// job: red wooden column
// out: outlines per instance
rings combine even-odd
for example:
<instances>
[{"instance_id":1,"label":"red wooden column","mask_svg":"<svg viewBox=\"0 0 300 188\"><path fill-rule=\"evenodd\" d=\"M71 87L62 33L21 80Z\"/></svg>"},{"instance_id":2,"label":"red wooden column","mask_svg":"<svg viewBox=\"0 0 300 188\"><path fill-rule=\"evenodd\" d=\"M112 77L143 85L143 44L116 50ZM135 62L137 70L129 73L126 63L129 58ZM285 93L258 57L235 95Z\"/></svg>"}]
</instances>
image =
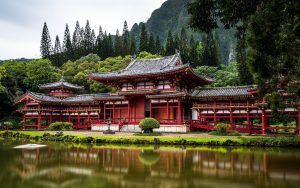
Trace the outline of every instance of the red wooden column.
<instances>
[{"instance_id":1,"label":"red wooden column","mask_svg":"<svg viewBox=\"0 0 300 188\"><path fill-rule=\"evenodd\" d=\"M71 120L71 116L69 111L68 116L68 121L70 124Z\"/></svg>"},{"instance_id":2,"label":"red wooden column","mask_svg":"<svg viewBox=\"0 0 300 188\"><path fill-rule=\"evenodd\" d=\"M178 102L177 111L177 123L180 124L181 122L181 109L180 98L178 98Z\"/></svg>"},{"instance_id":3,"label":"red wooden column","mask_svg":"<svg viewBox=\"0 0 300 188\"><path fill-rule=\"evenodd\" d=\"M265 135L266 133L266 126L267 122L265 121L267 121L266 117L266 113L264 108L262 108L262 134Z\"/></svg>"},{"instance_id":4,"label":"red wooden column","mask_svg":"<svg viewBox=\"0 0 300 188\"><path fill-rule=\"evenodd\" d=\"M50 116L50 124L52 124L53 120L53 113L51 111Z\"/></svg>"},{"instance_id":5,"label":"red wooden column","mask_svg":"<svg viewBox=\"0 0 300 188\"><path fill-rule=\"evenodd\" d=\"M41 112L38 112L38 121L37 122L38 126L38 130L40 130L41 126Z\"/></svg>"},{"instance_id":6,"label":"red wooden column","mask_svg":"<svg viewBox=\"0 0 300 188\"><path fill-rule=\"evenodd\" d=\"M115 102L113 102L113 103L112 116L111 114L112 118L110 119L112 119L112 123L115 123Z\"/></svg>"},{"instance_id":7,"label":"red wooden column","mask_svg":"<svg viewBox=\"0 0 300 188\"><path fill-rule=\"evenodd\" d=\"M218 110L214 109L214 126L218 125L217 124L217 115L216 111Z\"/></svg>"},{"instance_id":8,"label":"red wooden column","mask_svg":"<svg viewBox=\"0 0 300 188\"><path fill-rule=\"evenodd\" d=\"M127 120L128 118L127 122L130 122L130 101L128 98L128 110L127 108L128 112L127 117L128 115ZM152 114L151 113L151 106L150 108L150 118ZM151 101L150 104L151 105Z\"/></svg>"},{"instance_id":9,"label":"red wooden column","mask_svg":"<svg viewBox=\"0 0 300 188\"><path fill-rule=\"evenodd\" d=\"M106 105L104 101L104 120L106 123Z\"/></svg>"},{"instance_id":10,"label":"red wooden column","mask_svg":"<svg viewBox=\"0 0 300 188\"><path fill-rule=\"evenodd\" d=\"M230 128L232 131L234 127L233 126L233 111L234 110L230 109Z\"/></svg>"},{"instance_id":11,"label":"red wooden column","mask_svg":"<svg viewBox=\"0 0 300 188\"><path fill-rule=\"evenodd\" d=\"M247 109L247 125L250 135L251 133L251 127L252 129L251 124L250 115L250 111L251 110Z\"/></svg>"},{"instance_id":12,"label":"red wooden column","mask_svg":"<svg viewBox=\"0 0 300 188\"><path fill-rule=\"evenodd\" d=\"M298 109L297 121L298 129L298 136L300 136L300 109Z\"/></svg>"},{"instance_id":13,"label":"red wooden column","mask_svg":"<svg viewBox=\"0 0 300 188\"><path fill-rule=\"evenodd\" d=\"M77 111L78 114L77 119L77 129L80 124L80 113L81 112Z\"/></svg>"},{"instance_id":14,"label":"red wooden column","mask_svg":"<svg viewBox=\"0 0 300 188\"><path fill-rule=\"evenodd\" d=\"M91 125L90 116L90 112L86 112L88 113L88 122L87 127Z\"/></svg>"},{"instance_id":15,"label":"red wooden column","mask_svg":"<svg viewBox=\"0 0 300 188\"><path fill-rule=\"evenodd\" d=\"M26 112L24 112L23 121L23 128L26 129Z\"/></svg>"},{"instance_id":16,"label":"red wooden column","mask_svg":"<svg viewBox=\"0 0 300 188\"><path fill-rule=\"evenodd\" d=\"M169 124L169 100L167 98L167 108L166 106L167 114L167 121Z\"/></svg>"},{"instance_id":17,"label":"red wooden column","mask_svg":"<svg viewBox=\"0 0 300 188\"><path fill-rule=\"evenodd\" d=\"M152 100L150 98L150 118L152 118Z\"/></svg>"}]
</instances>

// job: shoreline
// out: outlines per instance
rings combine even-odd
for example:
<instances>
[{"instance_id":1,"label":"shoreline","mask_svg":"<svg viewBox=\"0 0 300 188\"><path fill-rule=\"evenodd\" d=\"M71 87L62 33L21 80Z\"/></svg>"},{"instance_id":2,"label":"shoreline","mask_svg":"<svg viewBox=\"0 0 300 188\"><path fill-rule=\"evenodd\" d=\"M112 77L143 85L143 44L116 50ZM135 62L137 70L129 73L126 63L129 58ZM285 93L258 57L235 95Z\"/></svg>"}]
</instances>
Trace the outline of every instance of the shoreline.
<instances>
[{"instance_id":1,"label":"shoreline","mask_svg":"<svg viewBox=\"0 0 300 188\"><path fill-rule=\"evenodd\" d=\"M104 144L138 144L161 145L176 145L199 146L251 146L260 147L300 147L300 136L217 136L209 135L206 133L179 134L165 133L160 136L136 136L131 133L120 133L118 132L114 135L106 135L101 132L83 131L63 131L63 135L59 135L54 131L0 131L0 137L4 138L17 139L23 139L31 141L49 141L71 143L81 143Z\"/></svg>"}]
</instances>

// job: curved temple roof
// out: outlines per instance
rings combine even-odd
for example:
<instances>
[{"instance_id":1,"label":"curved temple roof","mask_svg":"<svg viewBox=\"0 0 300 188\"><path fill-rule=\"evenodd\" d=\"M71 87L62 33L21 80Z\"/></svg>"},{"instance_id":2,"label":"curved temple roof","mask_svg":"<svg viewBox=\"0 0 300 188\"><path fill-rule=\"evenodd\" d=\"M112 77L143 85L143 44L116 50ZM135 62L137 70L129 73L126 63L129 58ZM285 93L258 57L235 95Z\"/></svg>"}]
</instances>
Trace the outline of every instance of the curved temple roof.
<instances>
[{"instance_id":1,"label":"curved temple roof","mask_svg":"<svg viewBox=\"0 0 300 188\"><path fill-rule=\"evenodd\" d=\"M61 79L57 82L51 83L40 85L39 86L40 89L59 89L64 88L72 90L82 90L83 88L84 87L80 86L66 82L64 78L62 76Z\"/></svg>"},{"instance_id":2,"label":"curved temple roof","mask_svg":"<svg viewBox=\"0 0 300 188\"><path fill-rule=\"evenodd\" d=\"M255 89L254 88L253 86L233 86L229 87L218 87L204 88L200 88L196 89L192 92L191 96L196 98L200 98L219 97L246 97L251 96L251 91Z\"/></svg>"},{"instance_id":3,"label":"curved temple roof","mask_svg":"<svg viewBox=\"0 0 300 188\"><path fill-rule=\"evenodd\" d=\"M181 60L180 55L178 52L177 54L160 58L150 59L136 59L131 62L125 69L118 71L110 72L106 73L100 72L102 73L95 73L90 75L90 78L99 81L112 80L130 77L135 77L142 76L144 77L152 75L157 75L167 73L172 73L175 71L185 69L190 69L192 73L193 72L189 64L183 64ZM195 74L195 75L205 83L207 83L207 84L212 82L212 80L210 80Z\"/></svg>"},{"instance_id":4,"label":"curved temple roof","mask_svg":"<svg viewBox=\"0 0 300 188\"><path fill-rule=\"evenodd\" d=\"M92 94L76 95L66 98L59 98L49 95L41 93L37 93L28 91L25 95L25 96L27 95L38 101L43 102L50 103L54 103L63 104L80 102L81 103L92 103L96 102L96 99L112 99L110 100L117 99L123 99L124 97L117 96L113 96L107 93L105 94Z\"/></svg>"}]
</instances>

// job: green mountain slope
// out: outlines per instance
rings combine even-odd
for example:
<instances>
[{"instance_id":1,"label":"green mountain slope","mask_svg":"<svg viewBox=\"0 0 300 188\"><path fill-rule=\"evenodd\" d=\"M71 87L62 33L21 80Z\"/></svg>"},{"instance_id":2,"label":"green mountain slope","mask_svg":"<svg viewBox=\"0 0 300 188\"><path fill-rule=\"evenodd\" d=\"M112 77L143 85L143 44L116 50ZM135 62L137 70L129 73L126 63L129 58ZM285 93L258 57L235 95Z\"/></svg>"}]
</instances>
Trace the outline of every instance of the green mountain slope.
<instances>
[{"instance_id":1,"label":"green mountain slope","mask_svg":"<svg viewBox=\"0 0 300 188\"><path fill-rule=\"evenodd\" d=\"M179 33L182 27L185 28L189 36L193 35L196 40L201 40L202 33L196 32L190 29L188 25L189 19L189 15L186 8L186 4L193 0L168 0L163 3L161 7L153 11L151 17L144 23L134 24L130 32L136 37L137 41L139 40L139 36L142 24L146 24L146 27L149 33L153 33L155 36L159 36L160 40L161 40L162 44L165 44L167 38L167 34L170 29L172 31L173 35ZM235 48L236 41L234 35L234 30L230 30L218 29L216 32L218 36L220 44L221 49L222 57L224 64L227 64L230 50Z\"/></svg>"}]
</instances>

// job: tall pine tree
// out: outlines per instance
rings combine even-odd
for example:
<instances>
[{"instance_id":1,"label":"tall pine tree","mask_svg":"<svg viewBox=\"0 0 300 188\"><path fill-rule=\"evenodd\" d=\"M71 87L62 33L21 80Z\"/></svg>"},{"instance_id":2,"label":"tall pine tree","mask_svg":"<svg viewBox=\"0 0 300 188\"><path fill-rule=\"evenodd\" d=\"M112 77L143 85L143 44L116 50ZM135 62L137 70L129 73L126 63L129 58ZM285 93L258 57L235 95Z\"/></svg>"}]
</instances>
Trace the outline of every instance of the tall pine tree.
<instances>
[{"instance_id":1,"label":"tall pine tree","mask_svg":"<svg viewBox=\"0 0 300 188\"><path fill-rule=\"evenodd\" d=\"M44 22L44 26L43 27L41 41L40 50L42 58L50 58L50 57L52 54L52 47L50 35L46 22Z\"/></svg>"},{"instance_id":2,"label":"tall pine tree","mask_svg":"<svg viewBox=\"0 0 300 188\"><path fill-rule=\"evenodd\" d=\"M76 59L80 58L80 49L82 42L81 33L81 29L79 23L79 21L76 21L76 25L73 33L72 40L73 57L73 60Z\"/></svg>"},{"instance_id":3,"label":"tall pine tree","mask_svg":"<svg viewBox=\"0 0 300 188\"><path fill-rule=\"evenodd\" d=\"M146 51L148 50L148 33L147 33L145 24L142 24L141 32L140 35L140 39L139 52Z\"/></svg>"},{"instance_id":4,"label":"tall pine tree","mask_svg":"<svg viewBox=\"0 0 300 188\"><path fill-rule=\"evenodd\" d=\"M116 33L114 44L114 50L115 54L113 55L118 56L122 54L122 38L120 37L119 30L117 30Z\"/></svg>"},{"instance_id":5,"label":"tall pine tree","mask_svg":"<svg viewBox=\"0 0 300 188\"><path fill-rule=\"evenodd\" d=\"M161 49L162 51L161 47L161 45L160 41L159 36L156 36L155 45L155 54L161 54Z\"/></svg>"},{"instance_id":6,"label":"tall pine tree","mask_svg":"<svg viewBox=\"0 0 300 188\"><path fill-rule=\"evenodd\" d=\"M171 55L175 54L175 48L173 36L170 30L169 30L166 44L165 51L165 55Z\"/></svg>"},{"instance_id":7,"label":"tall pine tree","mask_svg":"<svg viewBox=\"0 0 300 188\"><path fill-rule=\"evenodd\" d=\"M57 34L55 41L55 42L52 58L52 63L56 66L61 66L63 64L62 51L61 45L60 42L59 37Z\"/></svg>"},{"instance_id":8,"label":"tall pine tree","mask_svg":"<svg viewBox=\"0 0 300 188\"><path fill-rule=\"evenodd\" d=\"M130 43L130 54L134 56L134 54L135 56L137 52L136 49L136 40L134 34L131 34Z\"/></svg>"},{"instance_id":9,"label":"tall pine tree","mask_svg":"<svg viewBox=\"0 0 300 188\"><path fill-rule=\"evenodd\" d=\"M62 48L62 50L64 54L63 57L64 55L63 61L65 62L69 60L72 60L73 58L72 56L73 54L71 40L69 28L67 23L66 26L64 34L64 38Z\"/></svg>"},{"instance_id":10,"label":"tall pine tree","mask_svg":"<svg viewBox=\"0 0 300 188\"><path fill-rule=\"evenodd\" d=\"M153 34L151 33L150 35L148 47L148 51L153 54L155 54L155 40Z\"/></svg>"},{"instance_id":11,"label":"tall pine tree","mask_svg":"<svg viewBox=\"0 0 300 188\"><path fill-rule=\"evenodd\" d=\"M204 52L202 58L202 63L205 65L217 67L219 67L221 63L220 62L220 56L219 56L217 47L218 47L217 43L214 36L212 32L211 32L207 34L205 38L204 36L203 42L204 46Z\"/></svg>"},{"instance_id":12,"label":"tall pine tree","mask_svg":"<svg viewBox=\"0 0 300 188\"><path fill-rule=\"evenodd\" d=\"M130 54L130 36L128 28L127 21L125 21L124 24L123 28L122 41L123 44L122 49L122 55L124 56Z\"/></svg>"},{"instance_id":13,"label":"tall pine tree","mask_svg":"<svg viewBox=\"0 0 300 188\"><path fill-rule=\"evenodd\" d=\"M92 51L93 47L92 35L92 31L89 23L89 20L87 20L86 25L84 31L83 40L84 54L82 55L86 55L88 54Z\"/></svg>"}]
</instances>

